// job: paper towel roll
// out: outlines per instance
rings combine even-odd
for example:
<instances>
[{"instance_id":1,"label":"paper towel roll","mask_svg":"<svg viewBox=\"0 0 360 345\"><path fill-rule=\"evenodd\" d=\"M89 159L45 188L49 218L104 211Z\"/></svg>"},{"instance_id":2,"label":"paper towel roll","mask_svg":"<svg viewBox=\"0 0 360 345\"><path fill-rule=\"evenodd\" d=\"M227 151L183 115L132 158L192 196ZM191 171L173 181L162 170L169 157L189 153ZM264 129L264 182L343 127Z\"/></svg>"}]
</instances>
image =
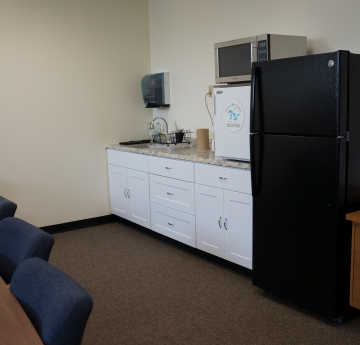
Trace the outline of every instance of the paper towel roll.
<instances>
[{"instance_id":1,"label":"paper towel roll","mask_svg":"<svg viewBox=\"0 0 360 345\"><path fill-rule=\"evenodd\" d=\"M209 129L205 129L197 129L197 149L201 150L205 150L209 149Z\"/></svg>"}]
</instances>

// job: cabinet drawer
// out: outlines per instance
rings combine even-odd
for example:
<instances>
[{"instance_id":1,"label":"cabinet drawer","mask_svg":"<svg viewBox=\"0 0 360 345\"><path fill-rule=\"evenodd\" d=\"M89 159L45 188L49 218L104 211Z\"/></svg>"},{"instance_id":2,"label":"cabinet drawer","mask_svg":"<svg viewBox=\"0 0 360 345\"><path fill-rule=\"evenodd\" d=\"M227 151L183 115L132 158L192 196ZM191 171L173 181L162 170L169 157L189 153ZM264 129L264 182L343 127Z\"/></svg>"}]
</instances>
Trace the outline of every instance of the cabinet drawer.
<instances>
[{"instance_id":1,"label":"cabinet drawer","mask_svg":"<svg viewBox=\"0 0 360 345\"><path fill-rule=\"evenodd\" d=\"M193 163L191 162L164 158L149 156L149 172L153 174L191 182L194 182L194 176Z\"/></svg>"},{"instance_id":2,"label":"cabinet drawer","mask_svg":"<svg viewBox=\"0 0 360 345\"><path fill-rule=\"evenodd\" d=\"M251 194L251 179L250 170L215 166L207 164L195 163L195 183L225 189L248 194Z\"/></svg>"},{"instance_id":3,"label":"cabinet drawer","mask_svg":"<svg viewBox=\"0 0 360 345\"><path fill-rule=\"evenodd\" d=\"M152 203L151 204L151 229L161 234L186 244L193 247L196 247L195 232L195 218L194 216L177 211Z\"/></svg>"},{"instance_id":4,"label":"cabinet drawer","mask_svg":"<svg viewBox=\"0 0 360 345\"><path fill-rule=\"evenodd\" d=\"M195 215L194 185L194 183L182 181L174 179L156 175L150 174L150 201L154 203L186 213L190 214Z\"/></svg>"},{"instance_id":5,"label":"cabinet drawer","mask_svg":"<svg viewBox=\"0 0 360 345\"><path fill-rule=\"evenodd\" d=\"M109 149L107 150L108 158L108 164L112 165L119 166L141 171L148 172L148 156L143 154L133 153L122 151Z\"/></svg>"}]
</instances>

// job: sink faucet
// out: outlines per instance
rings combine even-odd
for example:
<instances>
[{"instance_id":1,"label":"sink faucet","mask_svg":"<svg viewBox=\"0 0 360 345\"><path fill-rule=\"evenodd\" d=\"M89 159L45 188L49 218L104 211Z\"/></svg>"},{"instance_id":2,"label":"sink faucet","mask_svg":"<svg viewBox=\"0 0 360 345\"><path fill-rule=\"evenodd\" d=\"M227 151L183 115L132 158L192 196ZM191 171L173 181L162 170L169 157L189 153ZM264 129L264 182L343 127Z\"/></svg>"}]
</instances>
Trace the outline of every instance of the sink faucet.
<instances>
[{"instance_id":1,"label":"sink faucet","mask_svg":"<svg viewBox=\"0 0 360 345\"><path fill-rule=\"evenodd\" d=\"M155 125L155 120L160 119L164 121L166 125L166 133L168 133L168 126L167 122L164 118L160 117L157 117L152 121Z\"/></svg>"}]
</instances>

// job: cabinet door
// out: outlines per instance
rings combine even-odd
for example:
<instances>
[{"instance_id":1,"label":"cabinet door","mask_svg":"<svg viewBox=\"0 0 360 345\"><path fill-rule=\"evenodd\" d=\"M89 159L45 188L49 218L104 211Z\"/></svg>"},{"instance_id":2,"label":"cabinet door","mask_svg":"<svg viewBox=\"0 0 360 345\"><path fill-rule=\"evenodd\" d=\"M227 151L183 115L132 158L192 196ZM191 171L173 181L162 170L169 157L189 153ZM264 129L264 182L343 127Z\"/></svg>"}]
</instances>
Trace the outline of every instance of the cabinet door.
<instances>
[{"instance_id":1,"label":"cabinet door","mask_svg":"<svg viewBox=\"0 0 360 345\"><path fill-rule=\"evenodd\" d=\"M224 240L223 217L223 190L221 189L196 184L195 187L196 213L196 226L197 248L205 251L217 256L222 257L224 256Z\"/></svg>"},{"instance_id":2,"label":"cabinet door","mask_svg":"<svg viewBox=\"0 0 360 345\"><path fill-rule=\"evenodd\" d=\"M150 210L149 187L149 181L148 174L149 173L130 169L127 169L127 177L129 194L130 208L131 213L129 219L130 220L138 224L147 228L150 228Z\"/></svg>"},{"instance_id":3,"label":"cabinet door","mask_svg":"<svg viewBox=\"0 0 360 345\"><path fill-rule=\"evenodd\" d=\"M108 165L109 182L110 196L111 212L116 215L129 220L130 215L129 210L129 200L127 192L128 190L127 183L127 179L126 168L120 167L118 166Z\"/></svg>"},{"instance_id":4,"label":"cabinet door","mask_svg":"<svg viewBox=\"0 0 360 345\"><path fill-rule=\"evenodd\" d=\"M252 269L252 199L251 195L235 192L224 190L224 218L225 240L225 259L250 269Z\"/></svg>"}]
</instances>

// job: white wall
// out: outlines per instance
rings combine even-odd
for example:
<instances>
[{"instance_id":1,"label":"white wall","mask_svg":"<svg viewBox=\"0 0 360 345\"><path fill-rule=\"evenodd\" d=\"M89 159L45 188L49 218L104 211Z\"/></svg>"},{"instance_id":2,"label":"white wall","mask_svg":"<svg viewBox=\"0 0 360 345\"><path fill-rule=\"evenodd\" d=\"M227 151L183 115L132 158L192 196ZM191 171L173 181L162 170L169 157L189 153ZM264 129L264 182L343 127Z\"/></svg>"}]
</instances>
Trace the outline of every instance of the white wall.
<instances>
[{"instance_id":1,"label":"white wall","mask_svg":"<svg viewBox=\"0 0 360 345\"><path fill-rule=\"evenodd\" d=\"M180 127L193 130L196 136L196 128L211 128L211 122L205 106L204 98L209 86L215 84L214 57L214 43L267 33L308 36L308 54L328 52L338 50L349 50L355 53L360 53L360 40L358 40L360 4L360 0L305 0L301 1L285 0L266 1L262 0L182 0L149 0L151 55L151 66L152 72L170 71L171 105L169 110L154 110L154 116L162 116L167 119L171 130L173 130L175 120ZM207 99L210 107L212 99ZM210 137L214 136L212 131Z\"/></svg>"},{"instance_id":2,"label":"white wall","mask_svg":"<svg viewBox=\"0 0 360 345\"><path fill-rule=\"evenodd\" d=\"M150 54L148 0L0 0L0 194L18 204L17 216L37 226L51 225L110 214L107 171L106 144L148 136L146 125L152 118L152 112L145 108L142 101L140 84L142 76L150 72ZM144 125L139 126L139 117Z\"/></svg>"}]
</instances>

